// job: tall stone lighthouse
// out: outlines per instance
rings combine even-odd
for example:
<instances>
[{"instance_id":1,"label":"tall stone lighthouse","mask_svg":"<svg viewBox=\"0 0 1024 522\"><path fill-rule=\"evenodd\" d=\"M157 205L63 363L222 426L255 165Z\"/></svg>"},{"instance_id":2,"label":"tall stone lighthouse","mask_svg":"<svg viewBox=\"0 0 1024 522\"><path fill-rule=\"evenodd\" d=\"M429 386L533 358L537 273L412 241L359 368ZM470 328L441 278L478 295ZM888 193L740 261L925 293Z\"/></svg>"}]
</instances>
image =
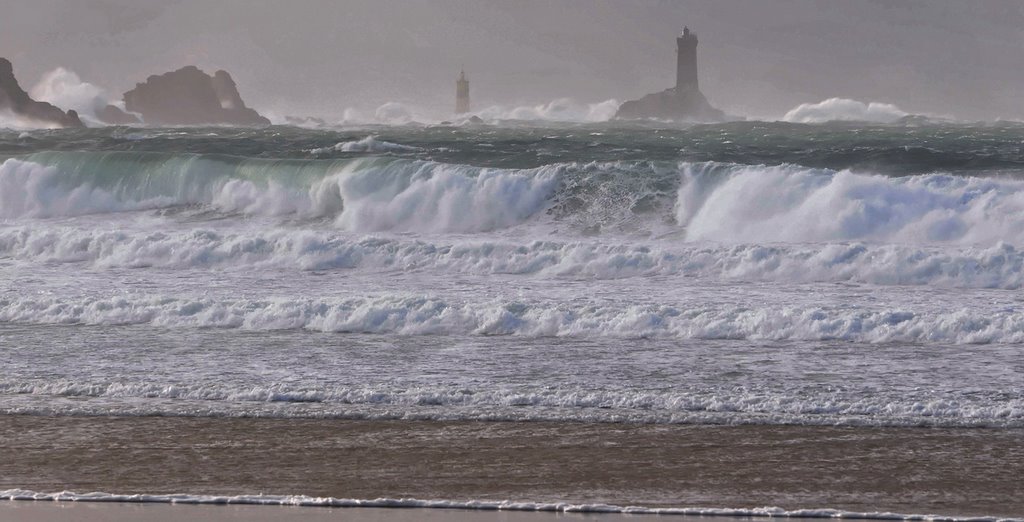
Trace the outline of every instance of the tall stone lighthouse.
<instances>
[{"instance_id":1,"label":"tall stone lighthouse","mask_svg":"<svg viewBox=\"0 0 1024 522\"><path fill-rule=\"evenodd\" d=\"M727 120L724 112L710 105L698 86L697 59L697 36L685 26L681 35L676 37L677 49L677 65L675 86L656 93L649 94L639 99L627 101L620 106L615 118L624 119L642 119L653 118L680 121L715 122Z\"/></svg>"},{"instance_id":2,"label":"tall stone lighthouse","mask_svg":"<svg viewBox=\"0 0 1024 522\"><path fill-rule=\"evenodd\" d=\"M677 94L689 90L699 90L698 84L697 67L697 49L698 40L696 34L691 32L688 27L684 27L682 35L676 38L677 42L677 64L676 87Z\"/></svg>"},{"instance_id":3,"label":"tall stone lighthouse","mask_svg":"<svg viewBox=\"0 0 1024 522\"><path fill-rule=\"evenodd\" d=\"M470 109L469 80L468 82L463 69L463 71L460 71L460 75L456 83L456 95L455 114L461 114L468 113Z\"/></svg>"}]
</instances>

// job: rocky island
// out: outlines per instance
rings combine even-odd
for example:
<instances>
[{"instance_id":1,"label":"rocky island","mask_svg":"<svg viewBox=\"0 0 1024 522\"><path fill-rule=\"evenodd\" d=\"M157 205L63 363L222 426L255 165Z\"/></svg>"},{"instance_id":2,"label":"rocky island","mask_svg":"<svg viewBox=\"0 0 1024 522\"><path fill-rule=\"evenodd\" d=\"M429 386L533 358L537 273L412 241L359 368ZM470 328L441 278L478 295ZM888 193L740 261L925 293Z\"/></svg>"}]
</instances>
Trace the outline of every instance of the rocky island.
<instances>
[{"instance_id":1,"label":"rocky island","mask_svg":"<svg viewBox=\"0 0 1024 522\"><path fill-rule=\"evenodd\" d=\"M13 73L13 64L5 58L0 58L0 111L9 112L16 117L25 119L35 125L54 126L72 128L84 126L77 113L73 109L66 112L49 103L33 100L20 86Z\"/></svg>"},{"instance_id":2,"label":"rocky island","mask_svg":"<svg viewBox=\"0 0 1024 522\"><path fill-rule=\"evenodd\" d=\"M147 125L226 125L251 126L269 125L270 121L245 105L238 92L235 82L226 71L220 70L211 76L194 66L188 66L160 75L154 75L123 95L126 111L140 114Z\"/></svg>"},{"instance_id":3,"label":"rocky island","mask_svg":"<svg viewBox=\"0 0 1024 522\"><path fill-rule=\"evenodd\" d=\"M637 100L628 101L622 104L615 115L619 119L639 119L652 118L685 121L715 122L725 120L726 116L724 112L710 105L698 86L696 57L697 37L685 27L682 34L677 39L678 52L677 57L677 73L676 86L657 93L647 95Z\"/></svg>"}]
</instances>

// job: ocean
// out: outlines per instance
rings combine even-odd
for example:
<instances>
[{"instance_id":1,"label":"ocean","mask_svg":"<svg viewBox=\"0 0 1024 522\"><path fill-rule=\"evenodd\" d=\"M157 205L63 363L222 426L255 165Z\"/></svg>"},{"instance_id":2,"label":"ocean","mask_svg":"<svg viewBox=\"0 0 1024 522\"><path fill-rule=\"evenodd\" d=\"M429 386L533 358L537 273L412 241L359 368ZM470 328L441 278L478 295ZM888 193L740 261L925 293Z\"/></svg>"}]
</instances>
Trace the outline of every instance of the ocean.
<instances>
[{"instance_id":1,"label":"ocean","mask_svg":"<svg viewBox=\"0 0 1024 522\"><path fill-rule=\"evenodd\" d=\"M102 418L320 422L349 422L504 426L521 432L550 425L677 430L742 428L745 438L785 430L837 429L852 435L952 433L1020 448L1024 427L1024 124L956 123L908 119L894 124L746 122L705 125L522 122L320 128L105 128L0 132L0 416L8 423L28 417L58 422ZM494 490L481 495L518 502L596 502L673 508L746 509L742 497L693 496L647 490L642 498L602 493L596 485L582 495ZM948 506L915 498L890 504L913 514L928 508L950 516L1022 516L1018 474L1004 496L983 505L971 505L972 494ZM831 505L828 497L772 496L786 510L849 509L870 513L892 510L885 495ZM187 482L166 493L320 495L347 498L346 492L296 484L287 491L248 491ZM62 485L6 482L6 497L30 496ZM1012 450L1000 469L1013 475L1024 467Z\"/></svg>"}]
</instances>

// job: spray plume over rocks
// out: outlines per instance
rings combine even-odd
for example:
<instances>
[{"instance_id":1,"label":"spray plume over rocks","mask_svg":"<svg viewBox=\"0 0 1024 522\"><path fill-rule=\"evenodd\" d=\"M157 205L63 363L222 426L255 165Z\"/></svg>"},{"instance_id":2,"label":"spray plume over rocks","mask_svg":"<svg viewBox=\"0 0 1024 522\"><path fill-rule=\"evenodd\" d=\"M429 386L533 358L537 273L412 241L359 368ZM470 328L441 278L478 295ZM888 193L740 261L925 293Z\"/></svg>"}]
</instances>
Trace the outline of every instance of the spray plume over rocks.
<instances>
[{"instance_id":1,"label":"spray plume over rocks","mask_svg":"<svg viewBox=\"0 0 1024 522\"><path fill-rule=\"evenodd\" d=\"M77 113L73 110L65 112L49 103L34 100L22 89L14 75L12 62L4 58L0 58L0 114L6 113L18 123L25 127L37 126L62 128L67 127L80 127L84 126Z\"/></svg>"}]
</instances>

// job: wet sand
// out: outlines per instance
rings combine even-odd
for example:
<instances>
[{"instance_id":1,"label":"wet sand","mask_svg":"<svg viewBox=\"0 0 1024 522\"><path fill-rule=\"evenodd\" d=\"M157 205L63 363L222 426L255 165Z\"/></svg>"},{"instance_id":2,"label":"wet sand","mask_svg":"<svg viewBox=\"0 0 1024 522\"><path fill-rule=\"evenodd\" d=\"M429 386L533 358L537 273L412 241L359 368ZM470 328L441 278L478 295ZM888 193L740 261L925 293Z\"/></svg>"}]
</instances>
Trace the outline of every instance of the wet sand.
<instances>
[{"instance_id":1,"label":"wet sand","mask_svg":"<svg viewBox=\"0 0 1024 522\"><path fill-rule=\"evenodd\" d=\"M543 513L453 510L367 508L351 509L336 509L309 507L249 506L217 506L153 504L62 502L0 502L0 520L24 522L54 522L72 520L76 522L178 522L185 520L228 522L314 522L326 521L381 522L471 522L476 521L499 522L612 522L620 520L637 520L637 516L610 514L565 513ZM716 517L715 521L746 520L750 518Z\"/></svg>"},{"instance_id":2,"label":"wet sand","mask_svg":"<svg viewBox=\"0 0 1024 522\"><path fill-rule=\"evenodd\" d=\"M0 416L0 436L5 443L0 466L0 489L21 488L44 492L67 490L78 492L302 495L348 498L400 498L591 503L661 507L733 507L831 508L862 512L886 511L919 514L1024 516L1024 495L1020 480L1024 473L1024 430L767 426L676 426L566 423L514 423L138 417L68 417Z\"/></svg>"}]
</instances>

